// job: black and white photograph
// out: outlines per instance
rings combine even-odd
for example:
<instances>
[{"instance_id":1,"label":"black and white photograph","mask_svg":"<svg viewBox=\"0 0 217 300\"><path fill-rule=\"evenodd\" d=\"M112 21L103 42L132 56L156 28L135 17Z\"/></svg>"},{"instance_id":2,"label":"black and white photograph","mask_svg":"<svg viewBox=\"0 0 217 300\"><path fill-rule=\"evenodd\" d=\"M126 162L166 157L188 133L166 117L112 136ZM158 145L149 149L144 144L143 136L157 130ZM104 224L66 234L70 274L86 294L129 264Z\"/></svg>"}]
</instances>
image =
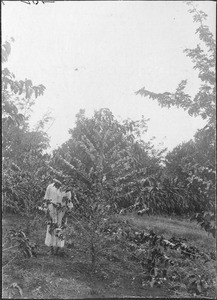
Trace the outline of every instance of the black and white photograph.
<instances>
[{"instance_id":1,"label":"black and white photograph","mask_svg":"<svg viewBox=\"0 0 217 300\"><path fill-rule=\"evenodd\" d=\"M26 1L1 1L2 124L2 299L63 299L162 298L217 299L216 240L216 1L65 1Z\"/></svg>"}]
</instances>

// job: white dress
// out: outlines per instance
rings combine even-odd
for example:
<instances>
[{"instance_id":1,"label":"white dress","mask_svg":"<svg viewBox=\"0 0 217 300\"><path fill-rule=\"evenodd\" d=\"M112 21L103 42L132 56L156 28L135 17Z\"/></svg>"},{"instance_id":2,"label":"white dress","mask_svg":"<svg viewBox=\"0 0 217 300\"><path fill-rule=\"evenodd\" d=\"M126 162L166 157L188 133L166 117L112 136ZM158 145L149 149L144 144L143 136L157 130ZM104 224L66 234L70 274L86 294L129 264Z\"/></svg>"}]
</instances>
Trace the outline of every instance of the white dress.
<instances>
[{"instance_id":1,"label":"white dress","mask_svg":"<svg viewBox=\"0 0 217 300\"><path fill-rule=\"evenodd\" d=\"M66 199L71 200L71 192L63 192L55 187L54 184L51 184L47 187L46 192L44 198L46 200L51 200L51 204L48 204L48 212L52 221L53 224L56 224L56 228L52 230L51 228L51 224L47 225L47 229L45 241L45 245L50 246L56 247L60 247L60 248L64 247L65 241L63 236L64 230L61 228L62 224L62 220L68 207L70 210L73 206L73 205L70 201L67 205L65 201L63 201L63 197L68 198ZM59 204L59 208L55 206Z\"/></svg>"}]
</instances>

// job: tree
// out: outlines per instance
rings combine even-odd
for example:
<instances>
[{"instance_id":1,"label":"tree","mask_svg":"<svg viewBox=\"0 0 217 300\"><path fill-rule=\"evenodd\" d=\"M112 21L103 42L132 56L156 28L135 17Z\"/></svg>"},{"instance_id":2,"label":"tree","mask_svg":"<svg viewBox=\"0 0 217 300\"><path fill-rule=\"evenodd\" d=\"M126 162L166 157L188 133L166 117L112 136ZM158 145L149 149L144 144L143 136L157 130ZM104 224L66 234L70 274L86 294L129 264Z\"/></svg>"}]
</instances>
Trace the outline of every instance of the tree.
<instances>
[{"instance_id":1,"label":"tree","mask_svg":"<svg viewBox=\"0 0 217 300\"><path fill-rule=\"evenodd\" d=\"M140 140L142 132L147 130L146 120L134 121L128 120L124 120L122 124L117 121L108 109L102 109L95 112L94 116L89 119L85 117L83 110L77 116L76 128L69 131L72 137L60 148L53 154L60 156L74 166L74 174L81 180L86 183L89 188L95 188L98 184L110 182L110 185L118 186L118 179L130 174L133 176L143 170L150 175L156 173L159 168L160 159L161 159L160 153L155 153L152 145ZM56 168L64 166L57 163Z\"/></svg>"},{"instance_id":2,"label":"tree","mask_svg":"<svg viewBox=\"0 0 217 300\"><path fill-rule=\"evenodd\" d=\"M207 17L205 13L199 10L195 6L191 1L186 3L190 6L189 12L193 14L193 21L200 24L196 31L203 45L197 45L197 47L193 49L185 49L184 51L194 64L194 69L198 71L198 76L201 80L201 84L197 93L193 98L184 92L185 87L188 81L183 79L174 93L157 93L151 92L143 88L135 93L151 99L157 100L162 107L169 107L173 106L180 107L187 111L191 116L200 116L208 121L205 127L197 131L194 137L195 145L198 154L197 158L197 162L204 166L211 166L215 169L215 112L216 86L215 73L216 59L215 61L216 53L216 43L213 36L208 27L204 23Z\"/></svg>"},{"instance_id":3,"label":"tree","mask_svg":"<svg viewBox=\"0 0 217 300\"><path fill-rule=\"evenodd\" d=\"M28 120L31 107L35 102L35 100L38 96L43 95L45 88L42 84L35 86L32 83L32 81L27 79L19 81L15 79L15 75L11 72L5 67L2 72L2 116L3 114L2 122L3 144L3 159L4 155L11 146L10 144L13 139L11 135L16 136L19 132L23 132L28 130L28 123L24 121ZM15 41L11 37L10 41L6 41L2 46L2 63L5 64L8 60L9 56L11 52L11 43Z\"/></svg>"},{"instance_id":4,"label":"tree","mask_svg":"<svg viewBox=\"0 0 217 300\"><path fill-rule=\"evenodd\" d=\"M189 195L193 196L198 195L198 201L202 199L204 206L196 208L202 213L205 209L214 210L215 178L215 110L216 88L215 72L216 62L216 43L213 35L204 23L208 16L202 11L197 9L195 3L189 0L186 4L190 7L189 11L193 16L193 21L199 24L196 33L199 37L202 43L197 45L195 49L185 49L184 52L192 61L194 65L194 69L198 71L198 76L201 82L199 90L193 98L184 91L188 80L182 80L174 93L171 92L157 93L149 91L144 88L140 89L135 93L140 95L157 101L161 107L169 107L173 106L180 107L187 111L190 116L200 116L207 121L206 126L195 133L194 140L178 146L166 156L166 172L171 176L178 179L181 184L188 188Z\"/></svg>"},{"instance_id":5,"label":"tree","mask_svg":"<svg viewBox=\"0 0 217 300\"><path fill-rule=\"evenodd\" d=\"M198 71L198 76L201 80L201 84L197 93L193 98L184 92L188 80L182 80L174 93L157 93L151 92L143 88L135 93L145 97L149 96L150 99L157 100L161 107L169 107L173 106L180 107L187 111L192 116L200 116L208 121L206 125L203 129L197 131L195 138L197 145L203 145L203 151L206 149L212 153L212 160L208 162L214 166L214 156L213 156L215 144L215 130L216 112L215 108L216 90L216 80L215 75L216 59L216 43L213 36L208 27L204 23L207 17L205 13L199 10L195 6L191 1L186 3L190 6L189 12L193 14L193 21L200 24L196 31L203 45L197 45L197 47L193 49L185 49L184 51L194 64L194 69ZM208 158L211 158L210 154Z\"/></svg>"},{"instance_id":6,"label":"tree","mask_svg":"<svg viewBox=\"0 0 217 300\"><path fill-rule=\"evenodd\" d=\"M32 81L28 79L23 80L19 80L19 81L15 79L15 75L11 72L5 67L2 71L2 100L3 126L9 126L12 124L17 124L19 125L25 116L18 112L17 104L15 104L18 99L19 105L25 108L30 107L35 103L32 99L34 95L36 100L36 98L44 93L45 87L41 84L37 86L33 85ZM11 38L10 41L6 41L2 46L2 63L5 64L8 60L9 56L11 52L11 42L15 42L13 38ZM15 97L18 95L20 97Z\"/></svg>"},{"instance_id":7,"label":"tree","mask_svg":"<svg viewBox=\"0 0 217 300\"><path fill-rule=\"evenodd\" d=\"M198 44L196 48L192 49L185 49L184 52L190 58L194 64L194 69L198 71L198 76L201 80L201 84L198 92L193 98L184 92L188 80L182 80L174 93L170 92L158 93L151 92L143 88L135 93L145 97L149 96L150 99L157 100L161 107L169 107L173 106L180 107L187 111L192 116L196 116L200 115L202 118L207 120L207 127L215 128L215 110L216 88L215 72L216 60L216 43L213 36L208 27L204 23L207 17L205 13L201 11L198 11L193 2L186 2L190 7L189 12L193 14L193 21L199 23L199 26L196 31L200 39L203 43L203 45Z\"/></svg>"},{"instance_id":8,"label":"tree","mask_svg":"<svg viewBox=\"0 0 217 300\"><path fill-rule=\"evenodd\" d=\"M72 187L74 194L74 203L76 210L77 218L81 219L88 239L93 265L94 265L98 251L100 251L105 242L101 230L107 219L122 208L134 205L140 200L142 206L144 203L140 187L142 187L147 177L154 173L159 166L160 159L157 155L152 157L149 153L153 150L151 145L140 141L141 134L148 129L145 118L139 121L126 120L121 123L116 120L110 110L106 109L101 109L95 112L93 118L87 118L82 110L77 115L77 119L75 128L69 130L71 138L58 149L54 154L53 162L51 164L53 173L60 179L64 181L64 184Z\"/></svg>"},{"instance_id":9,"label":"tree","mask_svg":"<svg viewBox=\"0 0 217 300\"><path fill-rule=\"evenodd\" d=\"M43 94L45 89L44 85L34 86L31 80L16 80L15 75L6 68L4 68L2 74L2 91L3 99L2 103L3 119L2 126L3 140L2 144L3 164L3 209L12 211L24 215L27 219L27 232L30 228L30 223L32 223L35 216L37 204L41 199L44 190L49 179L48 168L47 170L46 161L49 157L43 153L49 145L49 140L47 135L44 131L44 126L49 120L49 118L42 119L34 130L30 130L28 121L30 116L31 108L34 104L37 97ZM11 52L11 42L15 41L13 39L5 42L2 46L2 63L6 63Z\"/></svg>"}]
</instances>

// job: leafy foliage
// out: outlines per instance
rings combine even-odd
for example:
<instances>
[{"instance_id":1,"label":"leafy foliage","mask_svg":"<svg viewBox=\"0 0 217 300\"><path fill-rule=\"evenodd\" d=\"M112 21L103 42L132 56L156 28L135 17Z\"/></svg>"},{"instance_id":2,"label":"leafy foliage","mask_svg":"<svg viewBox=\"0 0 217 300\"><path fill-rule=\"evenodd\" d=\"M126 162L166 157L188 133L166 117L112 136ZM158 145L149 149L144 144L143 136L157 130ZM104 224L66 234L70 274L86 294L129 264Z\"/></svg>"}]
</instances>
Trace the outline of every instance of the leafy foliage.
<instances>
[{"instance_id":1,"label":"leafy foliage","mask_svg":"<svg viewBox=\"0 0 217 300\"><path fill-rule=\"evenodd\" d=\"M194 69L198 71L198 76L201 82L199 90L193 98L184 91L188 80L182 80L174 93L167 92L161 93L157 93L149 91L144 88L140 89L135 93L140 95L157 101L161 107L172 107L170 106L180 107L188 112L192 116L200 116L208 121L206 126L195 133L194 140L178 146L166 156L166 165L165 172L176 184L184 189L186 194L185 199L189 199L187 207L191 210L202 214L206 211L214 212L215 190L215 118L216 81L215 79L216 54L216 43L213 35L204 23L208 16L202 11L197 9L194 2L188 0L187 4L190 8L189 11L193 16L193 21L199 24L196 33L203 44L199 44L193 49L185 49L184 52L192 61L194 65ZM213 226L207 225L207 221L204 219L204 227L214 235Z\"/></svg>"},{"instance_id":2,"label":"leafy foliage","mask_svg":"<svg viewBox=\"0 0 217 300\"><path fill-rule=\"evenodd\" d=\"M34 256L35 257L37 257L37 247L36 243L32 242L30 242L26 235L23 231L10 230L7 237L5 238L8 238L12 244L17 244L20 251L24 256L25 257L30 258Z\"/></svg>"},{"instance_id":3,"label":"leafy foliage","mask_svg":"<svg viewBox=\"0 0 217 300\"><path fill-rule=\"evenodd\" d=\"M185 87L187 83L187 80L182 80L174 93L164 92L166 93L157 93L151 92L143 88L137 91L136 94L155 100L157 100L161 107L169 107L173 106L180 107L187 111L192 116L201 116L202 118L207 120L207 125L196 133L195 138L196 142L204 145L208 142L209 147L203 148L213 152L213 147L215 144L215 120L216 112L215 108L216 90L215 68L216 64L216 43L213 35L204 23L207 17L205 13L197 9L192 1L186 2L190 7L189 12L193 14L193 21L200 24L196 31L200 39L204 46L204 48L200 45L193 49L185 49L184 51L194 64L194 69L198 71L198 76L201 81L201 85L197 94L193 98L184 92Z\"/></svg>"},{"instance_id":4,"label":"leafy foliage","mask_svg":"<svg viewBox=\"0 0 217 300\"><path fill-rule=\"evenodd\" d=\"M195 116L199 115L208 120L209 125L212 126L215 124L215 105L216 89L215 70L216 44L213 35L207 26L203 24L207 16L203 11L198 11L193 2L186 3L190 6L189 12L193 14L193 21L199 23L199 26L196 31L200 39L205 45L206 49L202 49L202 46L198 45L193 49L185 49L184 51L194 64L194 69L199 71L198 75L201 81L201 86L198 92L193 99L189 95L184 92L185 87L187 83L187 80L182 80L174 93L164 92L166 93L157 93L151 92L143 88L137 91L136 94L139 94L145 97L149 97L154 100L157 100L162 107L169 107L173 106L180 107L188 111L189 115Z\"/></svg>"},{"instance_id":5,"label":"leafy foliage","mask_svg":"<svg viewBox=\"0 0 217 300\"><path fill-rule=\"evenodd\" d=\"M108 238L101 234L101 228L105 225L107 218L117 212L137 210L139 215L145 212L154 213L173 213L181 215L210 208L204 189L204 185L195 178L193 182L187 171L182 177L174 178L165 177L158 155L153 156L151 145L139 141L141 122L134 123L129 120L125 121L121 124L116 121L109 110L103 109L95 113L91 120L85 117L84 111L80 111L77 117L76 127L70 131L72 138L55 152L52 160L50 169L54 174L73 189L75 213L72 218L77 220L78 232L82 232L81 236L85 237L85 244L91 255L94 266L97 255L104 247ZM142 129L147 130L144 122ZM72 229L73 235L76 230Z\"/></svg>"},{"instance_id":6,"label":"leafy foliage","mask_svg":"<svg viewBox=\"0 0 217 300\"><path fill-rule=\"evenodd\" d=\"M2 143L3 165L3 210L10 210L16 213L27 216L27 234L29 233L30 227L34 226L34 221L36 217L36 208L43 195L45 187L49 180L49 176L46 165L46 160L50 157L42 153L49 145L48 135L43 131L43 127L49 119L43 119L36 130L30 131L28 121L30 115L32 104L33 106L37 97L43 95L45 89L44 85L34 86L31 80L26 79L17 81L14 74L7 69L9 68L4 68L2 72L2 91L3 99L2 104L3 118L2 127L3 139ZM11 41L6 41L2 46L2 57L3 63L6 63L11 52L11 42L14 42L12 38Z\"/></svg>"},{"instance_id":7,"label":"leafy foliage","mask_svg":"<svg viewBox=\"0 0 217 300\"><path fill-rule=\"evenodd\" d=\"M183 265L182 261L187 260L193 264L200 264L201 260L205 263L210 262L212 263L213 253L206 253L193 246L187 244L186 241L180 238L172 237L169 239L164 238L163 236L159 236L152 230L148 233L144 231L136 231L129 227L129 225L112 222L109 226L106 227L106 233L117 238L117 242L124 238L127 242L128 246L128 259L134 260L142 265L144 274L146 274L146 281L148 281L152 287L155 285L161 285L171 281L171 277L175 269L180 268L179 263ZM201 276L195 272L195 266L190 275L189 273L185 286L186 290L192 294L196 292L196 294L206 293L207 285L209 280L209 285L213 285L212 284L206 275Z\"/></svg>"},{"instance_id":8,"label":"leafy foliage","mask_svg":"<svg viewBox=\"0 0 217 300\"><path fill-rule=\"evenodd\" d=\"M152 287L166 285L172 290L174 290L178 293L183 288L189 295L198 294L206 295L207 291L213 284L214 277L211 278L208 274L201 272L202 268L204 271L204 264L212 265L215 258L212 252L205 252L195 246L189 244L185 239L172 236L168 239L161 235L157 235L152 229L150 232L136 229L126 220L121 220L113 215L101 220L98 230L97 240L98 242L95 250L96 258L105 257L110 261L117 263L126 264L126 268L134 268L137 264L137 276L141 277L143 285L148 284ZM71 220L72 224L69 228L68 235L68 248L73 248L88 254L91 250L88 245L90 228L87 226L83 228L80 222L73 213ZM187 270L186 265L190 265L190 274Z\"/></svg>"},{"instance_id":9,"label":"leafy foliage","mask_svg":"<svg viewBox=\"0 0 217 300\"><path fill-rule=\"evenodd\" d=\"M37 244L29 240L26 235L22 230L11 229L10 231L5 234L2 241L2 245L3 261L8 261L3 265L3 269L7 267L18 255L19 253L23 255L25 259L26 258L37 257L38 252L38 248Z\"/></svg>"},{"instance_id":10,"label":"leafy foliage","mask_svg":"<svg viewBox=\"0 0 217 300\"><path fill-rule=\"evenodd\" d=\"M23 105L24 111L29 108L35 103L31 99L33 95L37 98L39 96L43 95L45 88L42 84L37 86L33 85L32 81L28 79L23 80L19 80L19 81L15 79L15 75L11 72L5 67L2 71L2 108L3 116L2 120L3 122L3 126L10 127L10 125L20 125L26 116L20 113L19 112L17 106L15 103L19 100L19 106ZM11 41L6 41L2 46L2 62L6 63L11 52L11 42L15 42L13 38L11 38ZM22 100L19 99L22 97Z\"/></svg>"},{"instance_id":11,"label":"leafy foliage","mask_svg":"<svg viewBox=\"0 0 217 300\"><path fill-rule=\"evenodd\" d=\"M100 237L100 224L106 217L118 211L122 208L135 204L135 199L141 202L142 207L142 195L140 190L148 174L153 174L159 166L160 159L158 155L151 157L150 153L152 150L151 144L140 142L141 131L146 131L147 127L145 119L135 122L128 120L124 121L123 124L119 123L108 109L102 109L95 112L94 116L90 119L86 118L82 110L77 116L77 120L76 127L70 131L72 138L54 153L54 158L51 162L51 171L55 173L58 178L63 180L65 184L72 187L74 194L74 205L77 214L77 218L82 220L88 230L86 230L90 239L90 248L92 252L92 259L94 264L96 255L94 253L100 240L103 236Z\"/></svg>"},{"instance_id":12,"label":"leafy foliage","mask_svg":"<svg viewBox=\"0 0 217 300\"><path fill-rule=\"evenodd\" d=\"M95 113L92 119L86 119L83 112L78 115L77 124L74 130L69 130L73 137L67 142L54 154L55 158L53 165L65 170L64 174L70 174L73 179L73 186L82 185L83 190L87 189L90 193L102 193L104 197L117 200L112 202L117 204L118 200L122 198L130 202L134 195L138 194L136 184L139 184L139 179L146 173L153 174L159 167L160 158L157 155L152 158L149 152L153 150L150 144L135 140L139 135L140 126L139 122L126 122L123 124L118 123L114 118L112 114L109 110L103 109ZM140 129L143 130L145 125Z\"/></svg>"},{"instance_id":13,"label":"leafy foliage","mask_svg":"<svg viewBox=\"0 0 217 300\"><path fill-rule=\"evenodd\" d=\"M215 214L210 212L204 211L206 212L197 213L197 214L192 216L191 221L192 221L196 220L199 225L209 233L215 238L216 237L215 220Z\"/></svg>"}]
</instances>

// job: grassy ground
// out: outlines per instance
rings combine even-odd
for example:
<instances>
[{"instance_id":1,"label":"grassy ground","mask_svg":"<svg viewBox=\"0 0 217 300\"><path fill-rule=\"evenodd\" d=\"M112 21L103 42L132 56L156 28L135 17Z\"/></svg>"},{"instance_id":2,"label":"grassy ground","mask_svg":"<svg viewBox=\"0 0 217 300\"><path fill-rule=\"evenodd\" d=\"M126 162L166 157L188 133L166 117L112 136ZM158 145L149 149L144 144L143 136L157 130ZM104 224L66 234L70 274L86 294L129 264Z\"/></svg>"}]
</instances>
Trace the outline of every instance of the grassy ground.
<instances>
[{"instance_id":1,"label":"grassy ground","mask_svg":"<svg viewBox=\"0 0 217 300\"><path fill-rule=\"evenodd\" d=\"M200 227L196 222L191 222L187 219L178 219L174 217L150 216L147 215L142 217L138 217L134 212L126 216L121 216L122 219L126 219L136 226L140 229L146 230L148 231L152 229L155 232L160 235L164 235L166 239L173 236L175 237L184 238L190 243L195 246L200 248L208 252L212 251L215 252L215 240L210 234L210 236L203 230Z\"/></svg>"},{"instance_id":2,"label":"grassy ground","mask_svg":"<svg viewBox=\"0 0 217 300\"><path fill-rule=\"evenodd\" d=\"M12 283L16 283L21 289L23 294L20 298L48 299L61 298L59 299L80 298L128 297L141 297L145 298L152 297L167 297L174 296L169 289L167 285L152 288L148 285L142 285L142 278L136 275L142 272L137 265L133 266L129 264L118 261L111 261L102 256L94 272L91 268L90 258L88 253L84 253L74 249L66 249L67 257L59 257L48 255L48 250L44 243L46 228L42 220L32 229L30 239L38 243L40 248L38 257L27 259L19 255L10 264L6 265L8 261L16 255L15 249L8 250L5 258L3 254L3 298L9 298L9 287ZM133 214L126 216L122 216L119 218L126 219L139 229L153 229L156 233L161 234L168 238L172 236L183 237L198 247L210 251L214 249L214 239L210 237L195 224L190 222L173 218L150 216L139 217ZM3 217L3 236L8 229L15 228L24 227L24 220L15 215L8 214ZM13 297L19 298L18 294Z\"/></svg>"}]
</instances>

